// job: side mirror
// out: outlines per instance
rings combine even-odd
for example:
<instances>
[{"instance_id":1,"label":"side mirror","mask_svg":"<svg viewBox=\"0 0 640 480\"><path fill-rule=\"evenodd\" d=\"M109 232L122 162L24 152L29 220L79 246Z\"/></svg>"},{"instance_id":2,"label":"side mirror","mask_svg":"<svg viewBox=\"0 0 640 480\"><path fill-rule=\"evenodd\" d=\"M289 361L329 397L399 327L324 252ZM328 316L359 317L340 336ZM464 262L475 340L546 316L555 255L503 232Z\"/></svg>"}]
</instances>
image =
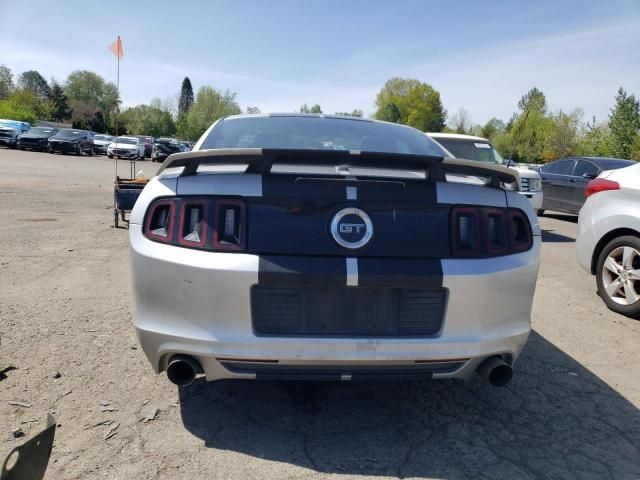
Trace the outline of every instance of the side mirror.
<instances>
[{"instance_id":1,"label":"side mirror","mask_svg":"<svg viewBox=\"0 0 640 480\"><path fill-rule=\"evenodd\" d=\"M592 173L587 172L583 173L582 177L591 180L597 178L598 174L596 173Z\"/></svg>"}]
</instances>

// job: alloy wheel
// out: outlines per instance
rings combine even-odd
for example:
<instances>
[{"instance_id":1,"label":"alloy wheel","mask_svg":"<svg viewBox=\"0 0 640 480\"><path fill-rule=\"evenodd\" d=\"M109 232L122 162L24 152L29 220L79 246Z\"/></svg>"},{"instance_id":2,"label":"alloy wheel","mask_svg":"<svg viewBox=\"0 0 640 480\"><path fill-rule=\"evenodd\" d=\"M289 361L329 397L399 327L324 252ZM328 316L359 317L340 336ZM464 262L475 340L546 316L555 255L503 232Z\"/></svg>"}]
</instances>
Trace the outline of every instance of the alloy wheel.
<instances>
[{"instance_id":1,"label":"alloy wheel","mask_svg":"<svg viewBox=\"0 0 640 480\"><path fill-rule=\"evenodd\" d=\"M602 268L601 275L602 283L605 291L611 300L621 305L633 305L640 300L640 252L631 246L625 245L613 249L606 258Z\"/></svg>"}]
</instances>

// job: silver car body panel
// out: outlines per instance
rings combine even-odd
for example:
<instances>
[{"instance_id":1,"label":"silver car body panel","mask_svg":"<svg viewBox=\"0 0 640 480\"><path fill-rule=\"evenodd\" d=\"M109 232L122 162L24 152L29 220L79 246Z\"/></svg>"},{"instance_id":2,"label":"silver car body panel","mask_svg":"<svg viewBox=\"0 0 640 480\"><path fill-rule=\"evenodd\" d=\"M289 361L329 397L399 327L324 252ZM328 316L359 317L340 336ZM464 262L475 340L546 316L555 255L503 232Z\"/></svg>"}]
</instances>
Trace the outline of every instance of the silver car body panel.
<instances>
[{"instance_id":1,"label":"silver car body panel","mask_svg":"<svg viewBox=\"0 0 640 480\"><path fill-rule=\"evenodd\" d=\"M202 174L179 178L179 170L166 169L146 186L132 211L129 229L134 300L134 326L143 349L156 372L164 371L172 354L187 354L199 359L208 381L226 378L253 378L252 374L233 372L223 366L225 360L277 361L281 365L413 365L416 361L433 362L460 360L460 368L446 373L435 373L434 377L468 378L484 359L499 353L513 362L519 355L530 333L530 316L539 262L541 244L539 222L528 201L517 193L494 188L437 182L437 202L519 208L526 212L534 233L533 247L525 252L493 258L467 259L441 259L444 286L448 296L443 326L438 335L429 338L405 337L366 338L322 337L303 338L257 336L252 329L250 290L258 282L260 255L201 251L157 243L143 236L142 225L147 207L155 198L178 195L205 195L216 194L260 197L262 193L262 174ZM355 254L346 260L351 270L358 260ZM284 233L286 225L274 227ZM353 275L345 282L355 282Z\"/></svg>"},{"instance_id":2,"label":"silver car body panel","mask_svg":"<svg viewBox=\"0 0 640 480\"><path fill-rule=\"evenodd\" d=\"M579 213L578 228L578 234L576 242L576 252L579 264L588 272L593 273L594 255L596 248L602 239L611 232L624 229L633 231L640 236L640 163L626 168L602 172L598 178L605 178L619 183L621 189L600 192L592 195L587 198Z\"/></svg>"}]
</instances>

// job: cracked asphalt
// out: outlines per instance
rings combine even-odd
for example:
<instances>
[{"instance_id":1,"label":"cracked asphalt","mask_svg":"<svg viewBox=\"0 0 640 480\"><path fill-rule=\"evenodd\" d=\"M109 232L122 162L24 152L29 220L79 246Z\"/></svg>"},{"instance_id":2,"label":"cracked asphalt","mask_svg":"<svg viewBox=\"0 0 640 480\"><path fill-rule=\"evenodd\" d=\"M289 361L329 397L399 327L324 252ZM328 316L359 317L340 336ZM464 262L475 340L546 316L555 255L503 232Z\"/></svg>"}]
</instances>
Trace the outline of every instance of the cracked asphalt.
<instances>
[{"instance_id":1,"label":"cracked asphalt","mask_svg":"<svg viewBox=\"0 0 640 480\"><path fill-rule=\"evenodd\" d=\"M580 269L575 259L576 217L550 214L540 220L544 231L541 269L533 309L533 333L515 369L514 380L505 388L495 388L477 378L472 381L325 383L254 382L227 381L209 384L201 380L179 389L151 370L139 347L131 323L130 286L126 229L111 229L113 162L101 157L77 157L14 151L0 148L0 210L3 226L0 235L0 456L44 428L46 412L53 412L59 425L46 479L173 479L188 478L297 479L326 478L543 479L640 479L640 322L609 312L596 295L594 279ZM144 161L136 166L151 175L158 166ZM26 435L15 440L11 431L20 426ZM121 162L120 173L128 173L128 162ZM26 402L31 407L9 405L10 401ZM152 421L140 421L157 411Z\"/></svg>"}]
</instances>

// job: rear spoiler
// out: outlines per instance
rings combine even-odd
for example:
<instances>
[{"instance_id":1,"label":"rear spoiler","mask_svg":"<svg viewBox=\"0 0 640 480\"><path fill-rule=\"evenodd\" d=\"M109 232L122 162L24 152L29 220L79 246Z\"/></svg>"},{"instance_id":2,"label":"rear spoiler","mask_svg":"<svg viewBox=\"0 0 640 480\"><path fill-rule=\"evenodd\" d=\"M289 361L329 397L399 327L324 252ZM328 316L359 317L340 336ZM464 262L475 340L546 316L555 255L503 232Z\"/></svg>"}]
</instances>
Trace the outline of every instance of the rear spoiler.
<instances>
[{"instance_id":1,"label":"rear spoiler","mask_svg":"<svg viewBox=\"0 0 640 480\"><path fill-rule=\"evenodd\" d=\"M270 174L273 165L306 165L335 167L337 172L352 167L418 171L424 171L426 180L446 181L446 174L485 177L489 178L488 186L495 188L502 188L506 185L515 184L515 189L519 189L519 176L516 171L503 166L474 161L434 156L361 151L333 150L310 150L243 148L231 148L194 151L169 155L156 174L160 175L164 170L183 167L180 177L197 175L200 165L248 165L244 173Z\"/></svg>"}]
</instances>

